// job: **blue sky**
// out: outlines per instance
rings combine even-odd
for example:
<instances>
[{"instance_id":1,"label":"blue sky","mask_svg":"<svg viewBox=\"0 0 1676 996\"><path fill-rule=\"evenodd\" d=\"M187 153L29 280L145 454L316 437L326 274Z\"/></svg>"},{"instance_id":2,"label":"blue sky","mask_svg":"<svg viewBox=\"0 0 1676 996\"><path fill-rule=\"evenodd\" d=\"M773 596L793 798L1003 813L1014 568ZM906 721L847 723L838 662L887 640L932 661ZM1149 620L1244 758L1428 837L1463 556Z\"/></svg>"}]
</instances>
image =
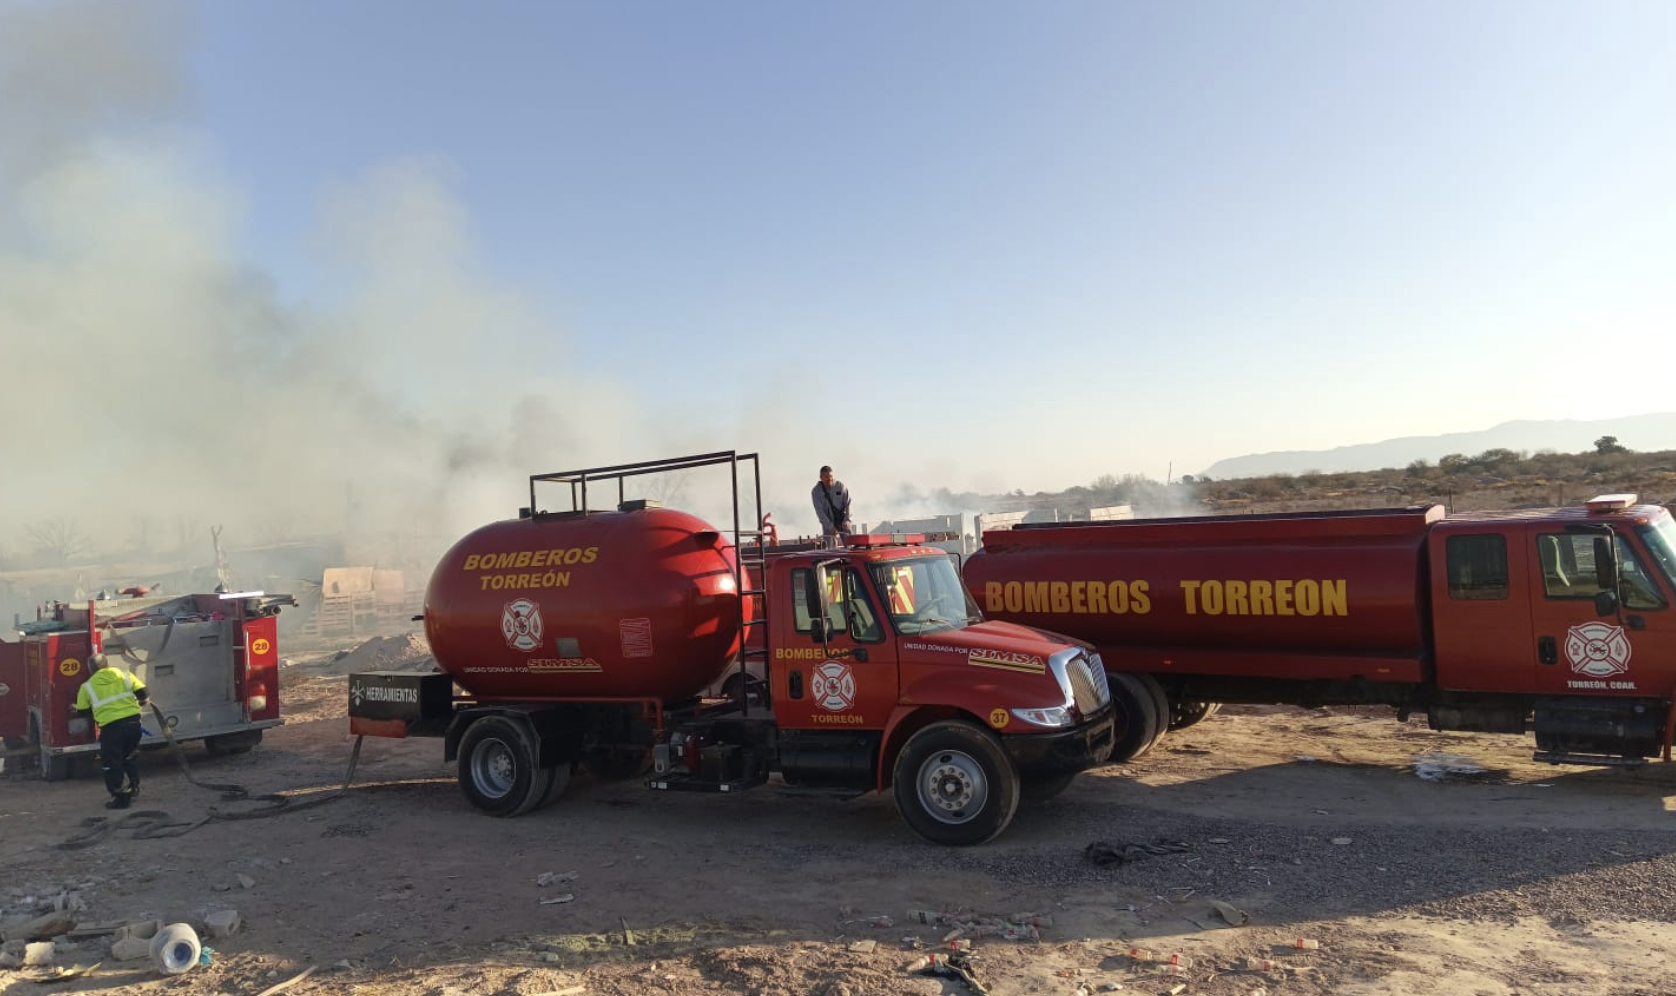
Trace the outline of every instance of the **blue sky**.
<instances>
[{"instance_id":1,"label":"blue sky","mask_svg":"<svg viewBox=\"0 0 1676 996\"><path fill-rule=\"evenodd\" d=\"M229 392L284 414L294 444L363 420L404 455L399 467L352 445L281 461L288 479L422 478L467 518L492 508L530 472L727 448L762 451L779 521L812 526L806 495L816 465L832 462L856 492L860 519L915 512L903 489L1056 490L1107 475L1192 474L1225 457L1479 429L1513 419L1600 419L1668 410L1676 295L1676 5L1647 3L533 3L0 3L11 24L62 55L63 72L111 76L47 88L85 124L11 172L0 215L25 219L8 258L37 267L108 235L129 202L178 204L190 234L170 234L170 255L235 276L207 299L185 284L163 309L157 337L183 324L237 336L291 389ZM123 176L96 216L71 225L35 208L42 178L91 160ZM39 326L41 310L6 306L6 259L0 255L0 332ZM53 106L32 74L4 106ZM91 334L85 317L63 322L62 334Z\"/></svg>"}]
</instances>

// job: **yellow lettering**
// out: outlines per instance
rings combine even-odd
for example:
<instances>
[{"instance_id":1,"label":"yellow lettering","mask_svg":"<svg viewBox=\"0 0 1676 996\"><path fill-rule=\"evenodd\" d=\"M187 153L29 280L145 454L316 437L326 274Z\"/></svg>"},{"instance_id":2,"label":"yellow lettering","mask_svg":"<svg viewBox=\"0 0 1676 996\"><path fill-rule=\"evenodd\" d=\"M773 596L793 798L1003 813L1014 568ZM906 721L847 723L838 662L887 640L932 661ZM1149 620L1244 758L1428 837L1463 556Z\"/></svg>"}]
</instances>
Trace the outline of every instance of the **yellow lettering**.
<instances>
[{"instance_id":1,"label":"yellow lettering","mask_svg":"<svg viewBox=\"0 0 1676 996\"><path fill-rule=\"evenodd\" d=\"M1108 606L1107 594L1109 585L1099 582L1091 582L1086 585L1087 605L1087 611L1091 613L1105 614L1112 611Z\"/></svg>"},{"instance_id":2,"label":"yellow lettering","mask_svg":"<svg viewBox=\"0 0 1676 996\"><path fill-rule=\"evenodd\" d=\"M1130 603L1130 610L1136 614L1146 614L1150 612L1149 583L1144 580L1138 580L1131 583L1128 587L1128 591Z\"/></svg>"},{"instance_id":3,"label":"yellow lettering","mask_svg":"<svg viewBox=\"0 0 1676 996\"><path fill-rule=\"evenodd\" d=\"M1348 615L1345 579L1328 580L1321 581L1323 614L1328 615Z\"/></svg>"},{"instance_id":4,"label":"yellow lettering","mask_svg":"<svg viewBox=\"0 0 1676 996\"><path fill-rule=\"evenodd\" d=\"M1222 582L1215 580L1204 581L1201 587L1201 604L1206 614L1219 615L1223 613L1224 604Z\"/></svg>"},{"instance_id":5,"label":"yellow lettering","mask_svg":"<svg viewBox=\"0 0 1676 996\"><path fill-rule=\"evenodd\" d=\"M1041 613L1049 611L1049 582L1024 582L1023 612L1031 613Z\"/></svg>"},{"instance_id":6,"label":"yellow lettering","mask_svg":"<svg viewBox=\"0 0 1676 996\"><path fill-rule=\"evenodd\" d=\"M1249 585L1252 607L1252 615L1275 615L1272 599L1272 586L1269 581L1253 579Z\"/></svg>"},{"instance_id":7,"label":"yellow lettering","mask_svg":"<svg viewBox=\"0 0 1676 996\"><path fill-rule=\"evenodd\" d=\"M1191 615L1198 613L1197 602L1198 590L1202 582L1185 580L1179 584L1184 593L1185 613Z\"/></svg>"},{"instance_id":8,"label":"yellow lettering","mask_svg":"<svg viewBox=\"0 0 1676 996\"><path fill-rule=\"evenodd\" d=\"M590 564L595 562L598 552L598 546L592 546L585 549L580 562L586 564Z\"/></svg>"},{"instance_id":9,"label":"yellow lettering","mask_svg":"<svg viewBox=\"0 0 1676 996\"><path fill-rule=\"evenodd\" d=\"M1234 615L1251 615L1247 601L1247 583L1242 580L1230 580L1225 583L1226 604L1227 614Z\"/></svg>"},{"instance_id":10,"label":"yellow lettering","mask_svg":"<svg viewBox=\"0 0 1676 996\"><path fill-rule=\"evenodd\" d=\"M1302 579L1297 582L1294 589L1296 606L1299 614L1306 616L1318 615L1320 606L1319 593L1319 587L1313 579Z\"/></svg>"},{"instance_id":11,"label":"yellow lettering","mask_svg":"<svg viewBox=\"0 0 1676 996\"><path fill-rule=\"evenodd\" d=\"M1052 611L1057 614L1064 614L1070 611L1069 586L1066 582L1060 581L1050 582L1050 590Z\"/></svg>"},{"instance_id":12,"label":"yellow lettering","mask_svg":"<svg viewBox=\"0 0 1676 996\"><path fill-rule=\"evenodd\" d=\"M1088 610L1086 594L1088 585L1083 581L1075 581L1070 584L1071 604L1070 611L1075 614L1086 614Z\"/></svg>"},{"instance_id":13,"label":"yellow lettering","mask_svg":"<svg viewBox=\"0 0 1676 996\"><path fill-rule=\"evenodd\" d=\"M1003 585L999 582L991 581L985 583L985 612L998 612L1004 608Z\"/></svg>"},{"instance_id":14,"label":"yellow lettering","mask_svg":"<svg viewBox=\"0 0 1676 996\"><path fill-rule=\"evenodd\" d=\"M1286 616L1295 615L1292 599L1293 581L1281 579L1275 582L1276 614Z\"/></svg>"}]
</instances>

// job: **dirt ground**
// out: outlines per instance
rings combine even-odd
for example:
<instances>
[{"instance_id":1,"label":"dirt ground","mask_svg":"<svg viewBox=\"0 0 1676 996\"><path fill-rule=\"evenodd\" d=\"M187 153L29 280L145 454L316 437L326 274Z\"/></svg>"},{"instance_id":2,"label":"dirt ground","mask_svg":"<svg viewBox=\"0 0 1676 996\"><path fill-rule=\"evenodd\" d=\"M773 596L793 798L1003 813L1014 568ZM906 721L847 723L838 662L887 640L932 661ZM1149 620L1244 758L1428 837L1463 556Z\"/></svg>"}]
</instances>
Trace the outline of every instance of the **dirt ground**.
<instances>
[{"instance_id":1,"label":"dirt ground","mask_svg":"<svg viewBox=\"0 0 1676 996\"><path fill-rule=\"evenodd\" d=\"M168 813L110 828L99 782L45 783L12 765L0 777L0 927L62 907L79 924L157 919L200 927L214 911L236 909L243 923L232 935L207 940L211 964L162 977L147 960L114 961L108 936L59 940L53 966L0 968L0 996L71 993L614 996L645 993L774 996L954 995L972 992L960 979L922 975L907 967L968 923L972 977L992 996L1093 993L1358 994L1365 996L1614 996L1676 992L1676 767L1655 763L1638 770L1559 769L1530 762L1532 743L1517 737L1436 733L1382 711L1233 708L1167 738L1137 762L1088 773L1056 800L1024 808L999 841L974 849L944 849L920 841L878 795L844 802L783 796L771 785L737 797L649 792L637 782L603 784L579 775L559 803L523 818L497 821L468 807L435 740L366 740L349 790L326 801L343 783L353 745L344 715L348 669L424 665L418 637L295 654L283 674L286 721L252 754L212 758L195 746L183 754L196 780L286 795L294 806L264 818L232 819L272 803L234 803L189 782L169 751L144 754L143 810ZM146 819L179 824L176 836L136 837ZM1099 865L1084 852L1096 843L1129 860ZM1270 958L1275 971L1244 970L1245 958ZM938 923L910 922L910 909L937 914ZM1158 961L1173 954L1185 963L1174 976Z\"/></svg>"}]
</instances>

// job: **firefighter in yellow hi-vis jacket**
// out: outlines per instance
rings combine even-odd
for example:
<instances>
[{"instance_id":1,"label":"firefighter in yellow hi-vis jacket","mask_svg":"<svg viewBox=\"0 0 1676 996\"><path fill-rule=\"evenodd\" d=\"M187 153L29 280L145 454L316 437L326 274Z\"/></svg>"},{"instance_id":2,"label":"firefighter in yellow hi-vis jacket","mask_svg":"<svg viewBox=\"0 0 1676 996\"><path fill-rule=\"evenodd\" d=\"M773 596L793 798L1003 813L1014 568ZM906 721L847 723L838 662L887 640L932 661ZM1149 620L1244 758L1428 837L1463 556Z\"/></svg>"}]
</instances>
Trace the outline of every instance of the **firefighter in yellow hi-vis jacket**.
<instances>
[{"instance_id":1,"label":"firefighter in yellow hi-vis jacket","mask_svg":"<svg viewBox=\"0 0 1676 996\"><path fill-rule=\"evenodd\" d=\"M109 809L127 809L139 792L138 748L142 737L141 706L147 701L148 693L142 680L117 667L110 666L104 654L96 653L89 656L89 664L95 670L78 691L75 703L77 713L94 721L99 728L100 755L105 783L112 798L104 805Z\"/></svg>"}]
</instances>

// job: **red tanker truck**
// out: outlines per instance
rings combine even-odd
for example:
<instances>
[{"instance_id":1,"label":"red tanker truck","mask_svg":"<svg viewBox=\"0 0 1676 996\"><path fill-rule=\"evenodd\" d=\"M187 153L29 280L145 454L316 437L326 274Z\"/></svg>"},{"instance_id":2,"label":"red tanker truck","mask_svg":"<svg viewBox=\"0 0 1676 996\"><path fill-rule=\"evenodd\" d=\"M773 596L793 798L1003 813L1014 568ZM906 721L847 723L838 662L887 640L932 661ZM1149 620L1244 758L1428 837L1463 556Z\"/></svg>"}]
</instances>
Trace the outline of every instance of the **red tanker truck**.
<instances>
[{"instance_id":1,"label":"red tanker truck","mask_svg":"<svg viewBox=\"0 0 1676 996\"><path fill-rule=\"evenodd\" d=\"M843 548L777 553L758 529L741 529L741 472L756 479L756 455L725 452L530 477L530 507L467 535L440 559L427 589L423 619L439 674L369 672L350 676L350 729L356 734L442 737L466 799L492 816L518 816L557 799L578 767L604 779L648 778L648 788L732 793L762 784L775 772L789 792L847 797L889 789L911 829L937 844L966 845L988 841L1007 827L1020 800L1045 799L1111 754L1112 710L1103 665L1085 646L1014 624L982 621L947 554L906 537L861 537ZM732 528L725 532L689 513L626 497L628 480L718 465L731 469ZM539 511L537 485L568 485L569 510ZM737 666L734 698L712 699L700 694ZM763 523L757 486L750 525ZM604 511L596 507L601 492L614 495Z\"/></svg>"},{"instance_id":2,"label":"red tanker truck","mask_svg":"<svg viewBox=\"0 0 1676 996\"><path fill-rule=\"evenodd\" d=\"M1093 644L1106 666L1117 716L1113 759L1125 760L1147 750L1167 728L1197 721L1219 702L1331 705L1371 703L1394 706L1400 718L1423 711L1434 730L1535 733L1538 761L1601 765L1638 764L1660 752L1669 760L1676 688L1676 524L1666 509L1620 494L1598 497L1582 507L1448 515L1436 505L1398 509L1028 525L989 534L963 570L969 589L988 616L1065 632Z\"/></svg>"}]
</instances>

